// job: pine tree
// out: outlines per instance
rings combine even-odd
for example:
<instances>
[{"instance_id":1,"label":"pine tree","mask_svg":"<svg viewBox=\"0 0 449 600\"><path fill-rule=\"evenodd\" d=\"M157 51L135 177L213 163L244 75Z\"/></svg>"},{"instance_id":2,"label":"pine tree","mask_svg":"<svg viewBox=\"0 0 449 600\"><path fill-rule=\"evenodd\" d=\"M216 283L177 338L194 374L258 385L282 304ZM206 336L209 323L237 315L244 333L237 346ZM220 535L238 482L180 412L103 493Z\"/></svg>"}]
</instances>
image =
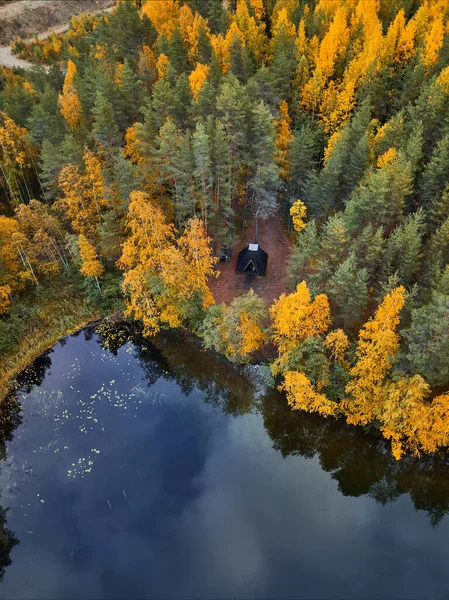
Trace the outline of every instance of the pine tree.
<instances>
[{"instance_id":1,"label":"pine tree","mask_svg":"<svg viewBox=\"0 0 449 600\"><path fill-rule=\"evenodd\" d=\"M131 67L129 60L125 59L123 63L123 67L119 72L117 78L117 83L119 87L121 97L119 117L119 122L122 130L129 126L141 117L140 109L144 102L145 98L143 85L135 72Z\"/></svg>"},{"instance_id":2,"label":"pine tree","mask_svg":"<svg viewBox=\"0 0 449 600\"><path fill-rule=\"evenodd\" d=\"M422 238L424 227L424 213L420 210L414 214L407 216L404 222L393 231L386 243L385 254L385 263L388 274L397 273L399 283L407 288L411 286L418 272L420 266L422 243Z\"/></svg>"},{"instance_id":3,"label":"pine tree","mask_svg":"<svg viewBox=\"0 0 449 600\"><path fill-rule=\"evenodd\" d=\"M445 135L437 144L434 149L430 159L423 171L418 194L421 203L425 206L439 197L442 193L445 187L449 182L449 135Z\"/></svg>"},{"instance_id":4,"label":"pine tree","mask_svg":"<svg viewBox=\"0 0 449 600\"><path fill-rule=\"evenodd\" d=\"M200 122L198 122L192 139L193 151L195 162L195 168L194 173L197 184L198 194L201 206L202 219L207 230L209 226L209 212L214 212L212 206L212 192L213 178L211 158L211 146L209 137L206 131L206 127Z\"/></svg>"},{"instance_id":5,"label":"pine tree","mask_svg":"<svg viewBox=\"0 0 449 600\"><path fill-rule=\"evenodd\" d=\"M60 143L65 134L65 124L64 119L59 110L58 105L58 94L52 87L46 86L40 97L40 101L32 107L27 123L27 127L30 133L30 136L34 143L41 145L44 139L54 143Z\"/></svg>"},{"instance_id":6,"label":"pine tree","mask_svg":"<svg viewBox=\"0 0 449 600\"><path fill-rule=\"evenodd\" d=\"M277 163L280 169L280 177L284 180L289 181L291 177L291 149L294 142L294 137L291 128L291 119L288 112L288 106L286 101L283 101L279 107L280 113L280 117L276 122L276 128L277 138L276 143L277 153L276 155Z\"/></svg>"},{"instance_id":7,"label":"pine tree","mask_svg":"<svg viewBox=\"0 0 449 600\"><path fill-rule=\"evenodd\" d=\"M407 342L407 352L406 356L410 366L410 372L421 374L430 385L439 387L446 385L449 381L449 367L447 363L447 357L449 349L449 295L436 290L432 295L430 302L418 308L412 309L410 326L401 333Z\"/></svg>"},{"instance_id":8,"label":"pine tree","mask_svg":"<svg viewBox=\"0 0 449 600\"><path fill-rule=\"evenodd\" d=\"M251 146L251 151L250 166L252 173L249 182L249 186L252 193L254 209L256 214L263 219L273 216L276 210L276 194L279 184L279 170L275 160L276 139L274 126L271 114L268 108L262 102L253 108L253 140Z\"/></svg>"},{"instance_id":9,"label":"pine tree","mask_svg":"<svg viewBox=\"0 0 449 600\"><path fill-rule=\"evenodd\" d=\"M329 291L329 296L337 310L333 312L339 315L336 321L337 325L340 323L345 331L353 331L360 325L362 318L367 306L368 296L368 271L364 268L358 268L356 257L354 253L351 253L346 260L339 265L329 281L328 287Z\"/></svg>"},{"instance_id":10,"label":"pine tree","mask_svg":"<svg viewBox=\"0 0 449 600\"><path fill-rule=\"evenodd\" d=\"M296 34L296 28L289 18L286 9L282 9L273 28L271 42L270 72L273 83L273 87L277 92L279 96L279 101L290 98L290 90L297 67Z\"/></svg>"},{"instance_id":11,"label":"pine tree","mask_svg":"<svg viewBox=\"0 0 449 600\"><path fill-rule=\"evenodd\" d=\"M118 146L121 141L121 137L112 106L102 93L98 93L92 112L94 120L91 134L93 139L103 151L110 152L112 148Z\"/></svg>"}]
</instances>

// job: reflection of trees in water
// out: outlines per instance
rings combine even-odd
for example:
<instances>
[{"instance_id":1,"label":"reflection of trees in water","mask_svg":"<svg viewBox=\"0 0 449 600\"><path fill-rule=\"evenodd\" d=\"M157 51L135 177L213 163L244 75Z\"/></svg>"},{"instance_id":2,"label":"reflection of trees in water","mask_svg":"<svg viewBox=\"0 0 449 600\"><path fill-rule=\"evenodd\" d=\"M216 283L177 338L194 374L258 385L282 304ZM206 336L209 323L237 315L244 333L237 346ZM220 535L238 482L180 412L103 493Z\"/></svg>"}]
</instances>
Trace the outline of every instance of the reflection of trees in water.
<instances>
[{"instance_id":1,"label":"reflection of trees in water","mask_svg":"<svg viewBox=\"0 0 449 600\"><path fill-rule=\"evenodd\" d=\"M220 406L224 413L236 416L246 414L254 408L254 387L248 377L241 368L233 366L228 360L212 351L205 351L201 346L199 340L187 335L180 340L180 336L169 333L158 338L154 342L160 349L169 366L169 373L164 373L164 377L173 378L187 396L196 386L204 395L204 400L209 403Z\"/></svg>"},{"instance_id":2,"label":"reflection of trees in water","mask_svg":"<svg viewBox=\"0 0 449 600\"><path fill-rule=\"evenodd\" d=\"M245 414L252 409L254 398L254 389L248 377L237 367L232 366L227 360L215 353L203 351L200 341L191 336L180 333L166 332L150 340L142 337L140 328L135 324L114 321L103 323L95 327L98 342L103 349L111 351L115 355L126 342L132 341L135 347L133 353L142 368L148 386L152 385L162 376L168 380L174 380L185 395L189 395L196 387L205 395L205 401L220 406L225 413L234 415ZM95 328L89 328L89 340Z\"/></svg>"},{"instance_id":3,"label":"reflection of trees in water","mask_svg":"<svg viewBox=\"0 0 449 600\"><path fill-rule=\"evenodd\" d=\"M0 405L0 460L5 461L7 456L6 442L11 441L15 430L22 421L21 407L18 401L15 393L11 393ZM2 580L6 569L11 563L10 554L13 547L19 543L14 534L7 527L6 515L7 511L0 506L0 581Z\"/></svg>"},{"instance_id":4,"label":"reflection of trees in water","mask_svg":"<svg viewBox=\"0 0 449 600\"><path fill-rule=\"evenodd\" d=\"M53 348L43 354L17 376L14 383L14 389L19 390L25 394L29 394L34 386L40 386L43 382L47 373L50 368L52 363L50 355L53 351Z\"/></svg>"},{"instance_id":5,"label":"reflection of trees in water","mask_svg":"<svg viewBox=\"0 0 449 600\"><path fill-rule=\"evenodd\" d=\"M0 581L2 580L6 569L11 563L10 553L13 547L19 543L19 542L13 533L6 527L7 523L6 518L6 510L0 507Z\"/></svg>"},{"instance_id":6,"label":"reflection of trees in water","mask_svg":"<svg viewBox=\"0 0 449 600\"><path fill-rule=\"evenodd\" d=\"M147 385L151 386L161 377L175 381L187 396L196 387L203 393L205 401L221 407L224 413L239 416L255 410L261 410L267 432L282 455L318 456L321 467L335 479L342 494L352 496L368 495L381 504L393 503L401 494L409 494L416 509L426 510L433 524L437 524L449 510L449 459L442 456L426 456L418 460L410 457L397 461L392 457L388 443L373 431L366 431L332 419L327 420L316 415L291 410L282 394L272 391L256 402L254 385L243 369L234 366L221 356L203 350L199 341L191 336L171 332L165 333L150 341L142 337L138 325L119 322L110 322L84 331L85 339L90 340L96 332L96 339L102 348L116 355L119 349L130 340L134 345L133 353L143 370ZM6 458L5 442L11 438L13 430L21 421L20 407L14 397L10 397L0 408L0 458ZM39 386L52 362L47 352L21 375L19 380L24 391L28 392L34 384Z\"/></svg>"},{"instance_id":7,"label":"reflection of trees in water","mask_svg":"<svg viewBox=\"0 0 449 600\"><path fill-rule=\"evenodd\" d=\"M285 398L279 393L273 392L264 398L262 408L265 428L273 441L275 447L285 457L289 455L300 455L308 458L318 456L321 467L337 481L339 490L343 495L354 496L368 495L381 504L393 503L401 494L409 494L416 510L425 510L434 526L449 512L449 462L447 456L427 456L417 459L409 456L397 462L392 455L388 443L379 435L371 431L364 432L361 428L352 427L341 421L323 419L317 415L291 410Z\"/></svg>"},{"instance_id":8,"label":"reflection of trees in water","mask_svg":"<svg viewBox=\"0 0 449 600\"><path fill-rule=\"evenodd\" d=\"M6 442L11 441L13 437L14 430L21 424L22 420L21 406L18 401L15 393L12 393L4 399L0 404L0 460L6 460L7 451L6 448Z\"/></svg>"},{"instance_id":9,"label":"reflection of trees in water","mask_svg":"<svg viewBox=\"0 0 449 600\"><path fill-rule=\"evenodd\" d=\"M118 350L131 339L132 339L138 329L135 325L120 321L110 320L112 321L105 321L95 326L85 328L84 332L85 338L88 341L93 338L94 333L97 335L97 341L103 349L109 351L115 356L117 356Z\"/></svg>"},{"instance_id":10,"label":"reflection of trees in water","mask_svg":"<svg viewBox=\"0 0 449 600\"><path fill-rule=\"evenodd\" d=\"M449 510L449 465L447 457L429 456L418 459L408 457L396 462L387 442L375 432L350 426L334 419L325 419L317 415L291 410L282 394L273 391L264 396L261 404L265 427L275 446L284 456L299 455L310 458L317 455L323 470L330 473L338 483L339 490L343 495L356 496L368 495L381 504L393 503L401 494L409 494L416 509L425 510L433 524L437 524ZM131 338L136 347L134 353L144 371L149 385L155 383L160 376L174 380L186 395L190 394L196 386L205 396L205 401L221 407L224 413L236 416L245 414L257 408L254 387L245 372L214 352L205 352L196 338L168 332L150 341L141 337L137 329L131 330L127 329L126 343ZM121 336L115 331L113 337L118 340Z\"/></svg>"}]
</instances>

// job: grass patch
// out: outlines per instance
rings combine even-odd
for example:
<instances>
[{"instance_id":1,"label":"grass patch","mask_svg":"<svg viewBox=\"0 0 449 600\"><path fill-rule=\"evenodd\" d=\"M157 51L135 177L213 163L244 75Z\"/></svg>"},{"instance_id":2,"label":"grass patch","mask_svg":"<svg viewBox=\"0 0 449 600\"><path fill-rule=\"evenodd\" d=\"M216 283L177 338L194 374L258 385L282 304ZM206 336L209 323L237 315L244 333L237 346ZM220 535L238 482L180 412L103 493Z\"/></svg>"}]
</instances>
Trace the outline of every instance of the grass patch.
<instances>
[{"instance_id":1,"label":"grass patch","mask_svg":"<svg viewBox=\"0 0 449 600\"><path fill-rule=\"evenodd\" d=\"M102 318L121 307L118 302L114 307L87 299L77 285L66 285L64 286L41 287L25 300L10 317L8 321L2 323L3 329L0 333L2 339L0 361L0 403L13 388L13 379L44 352L53 346L62 337L80 329L89 323Z\"/></svg>"}]
</instances>

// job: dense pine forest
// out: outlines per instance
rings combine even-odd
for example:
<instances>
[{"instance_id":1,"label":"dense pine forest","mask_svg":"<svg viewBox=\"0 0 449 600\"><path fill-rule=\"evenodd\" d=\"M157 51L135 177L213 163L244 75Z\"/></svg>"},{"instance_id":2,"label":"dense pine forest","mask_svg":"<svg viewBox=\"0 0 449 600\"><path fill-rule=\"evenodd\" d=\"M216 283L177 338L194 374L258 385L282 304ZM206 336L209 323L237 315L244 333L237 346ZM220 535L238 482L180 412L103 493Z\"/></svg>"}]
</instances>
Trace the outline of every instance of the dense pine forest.
<instances>
[{"instance_id":1,"label":"dense pine forest","mask_svg":"<svg viewBox=\"0 0 449 600\"><path fill-rule=\"evenodd\" d=\"M434 452L449 445L449 48L449 2L445 0L184 0L121 0L110 14L76 16L68 32L29 42L15 40L14 53L36 65L31 70L0 70L0 350L2 390L20 367L67 332L97 318L122 310L150 336L165 328L186 328L202 338L204 345L242 364L266 356L271 374L294 408L346 419L351 425L376 426L391 443L393 454ZM243 227L256 219L281 219L292 244L285 292L270 307L252 290L227 304L216 304L209 286L221 269L217 256L240 240Z\"/></svg>"}]
</instances>

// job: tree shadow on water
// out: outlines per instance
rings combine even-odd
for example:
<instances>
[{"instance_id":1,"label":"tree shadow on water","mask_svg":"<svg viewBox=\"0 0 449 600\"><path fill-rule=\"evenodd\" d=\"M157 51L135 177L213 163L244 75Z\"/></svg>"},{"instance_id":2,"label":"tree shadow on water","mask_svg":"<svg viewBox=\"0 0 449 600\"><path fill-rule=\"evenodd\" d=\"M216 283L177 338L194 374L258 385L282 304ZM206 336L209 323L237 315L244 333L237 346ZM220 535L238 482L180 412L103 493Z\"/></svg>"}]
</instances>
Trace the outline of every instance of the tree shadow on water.
<instances>
[{"instance_id":1,"label":"tree shadow on water","mask_svg":"<svg viewBox=\"0 0 449 600\"><path fill-rule=\"evenodd\" d=\"M394 502L403 494L409 495L416 510L425 510L433 526L437 525L449 511L449 458L447 454L429 455L419 458L408 456L399 461L393 457L389 443L375 431L353 427L340 420L322 418L318 415L291 410L284 396L276 392L272 392L265 397L262 404L262 412L266 429L274 443L274 447L281 452L284 457L298 455L308 458L317 456L323 470L330 473L333 479L338 482L338 489L343 495L356 497L367 495L383 505Z\"/></svg>"}]
</instances>

